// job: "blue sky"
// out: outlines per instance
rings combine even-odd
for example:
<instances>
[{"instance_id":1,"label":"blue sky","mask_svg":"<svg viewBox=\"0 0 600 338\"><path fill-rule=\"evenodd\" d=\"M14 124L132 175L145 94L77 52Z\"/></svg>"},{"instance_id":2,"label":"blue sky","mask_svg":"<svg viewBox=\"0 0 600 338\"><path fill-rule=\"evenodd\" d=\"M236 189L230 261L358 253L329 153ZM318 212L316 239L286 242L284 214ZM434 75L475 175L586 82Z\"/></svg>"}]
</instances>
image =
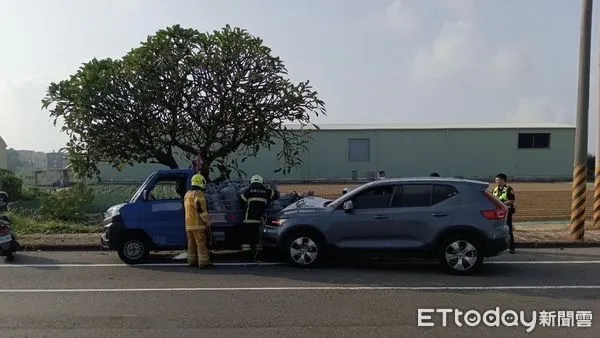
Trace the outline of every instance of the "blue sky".
<instances>
[{"instance_id":1,"label":"blue sky","mask_svg":"<svg viewBox=\"0 0 600 338\"><path fill-rule=\"evenodd\" d=\"M227 24L242 27L259 36L285 61L294 80L310 80L326 102L328 115L316 123L455 122L549 121L575 123L580 2L565 0L420 0L389 1L323 0L288 1L276 0L172 0L109 0L97 1L51 0L0 1L0 40L3 44L0 55L0 134L12 148L51 151L62 146L67 138L49 121L47 112L40 110L40 101L49 82L62 80L90 58L119 57L155 31L175 23L205 31L217 29ZM592 60L591 145L595 143L598 60L594 38ZM594 21L594 36L599 32Z\"/></svg>"}]
</instances>

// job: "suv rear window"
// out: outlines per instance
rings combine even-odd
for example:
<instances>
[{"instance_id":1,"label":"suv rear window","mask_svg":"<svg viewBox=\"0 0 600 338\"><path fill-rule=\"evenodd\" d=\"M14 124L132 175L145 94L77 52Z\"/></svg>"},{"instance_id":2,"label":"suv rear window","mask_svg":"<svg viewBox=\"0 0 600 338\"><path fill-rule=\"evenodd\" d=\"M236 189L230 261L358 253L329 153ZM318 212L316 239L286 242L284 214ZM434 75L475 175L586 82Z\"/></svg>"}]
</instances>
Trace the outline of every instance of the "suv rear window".
<instances>
[{"instance_id":1,"label":"suv rear window","mask_svg":"<svg viewBox=\"0 0 600 338\"><path fill-rule=\"evenodd\" d=\"M402 184L397 187L392 202L392 207L426 207L438 204L457 194L458 192L453 186L441 184Z\"/></svg>"},{"instance_id":2,"label":"suv rear window","mask_svg":"<svg viewBox=\"0 0 600 338\"><path fill-rule=\"evenodd\" d=\"M458 192L455 187L448 185L434 185L432 195L432 205L435 205L444 201L458 193Z\"/></svg>"}]
</instances>

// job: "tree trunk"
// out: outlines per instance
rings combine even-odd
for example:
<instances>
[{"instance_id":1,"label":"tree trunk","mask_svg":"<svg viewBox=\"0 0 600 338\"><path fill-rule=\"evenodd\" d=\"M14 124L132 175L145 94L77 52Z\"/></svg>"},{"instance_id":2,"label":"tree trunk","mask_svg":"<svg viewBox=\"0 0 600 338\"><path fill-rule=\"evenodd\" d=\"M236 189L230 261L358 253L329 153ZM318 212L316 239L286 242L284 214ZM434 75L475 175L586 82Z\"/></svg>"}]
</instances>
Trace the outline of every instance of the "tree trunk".
<instances>
[{"instance_id":1,"label":"tree trunk","mask_svg":"<svg viewBox=\"0 0 600 338\"><path fill-rule=\"evenodd\" d=\"M172 154L160 154L162 155L157 155L156 158L157 162L166 166L170 168L171 169L177 169L180 167L179 166Z\"/></svg>"},{"instance_id":2,"label":"tree trunk","mask_svg":"<svg viewBox=\"0 0 600 338\"><path fill-rule=\"evenodd\" d=\"M200 172L204 177L207 182L207 183L211 182L210 177L210 166L205 163L204 164Z\"/></svg>"}]
</instances>

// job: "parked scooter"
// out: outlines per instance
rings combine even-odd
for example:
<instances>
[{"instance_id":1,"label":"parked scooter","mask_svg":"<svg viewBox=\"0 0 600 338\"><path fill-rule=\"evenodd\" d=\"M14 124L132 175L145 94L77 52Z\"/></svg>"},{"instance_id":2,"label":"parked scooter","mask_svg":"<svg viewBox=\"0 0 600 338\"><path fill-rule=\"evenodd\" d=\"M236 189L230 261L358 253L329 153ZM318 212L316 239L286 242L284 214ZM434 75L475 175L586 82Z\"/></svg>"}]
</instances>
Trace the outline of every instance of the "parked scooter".
<instances>
[{"instance_id":1,"label":"parked scooter","mask_svg":"<svg viewBox=\"0 0 600 338\"><path fill-rule=\"evenodd\" d=\"M0 218L0 257L5 257L7 262L12 262L14 259L14 253L18 250L20 246L14 233L12 229L12 224L10 220L7 216L3 215Z\"/></svg>"}]
</instances>

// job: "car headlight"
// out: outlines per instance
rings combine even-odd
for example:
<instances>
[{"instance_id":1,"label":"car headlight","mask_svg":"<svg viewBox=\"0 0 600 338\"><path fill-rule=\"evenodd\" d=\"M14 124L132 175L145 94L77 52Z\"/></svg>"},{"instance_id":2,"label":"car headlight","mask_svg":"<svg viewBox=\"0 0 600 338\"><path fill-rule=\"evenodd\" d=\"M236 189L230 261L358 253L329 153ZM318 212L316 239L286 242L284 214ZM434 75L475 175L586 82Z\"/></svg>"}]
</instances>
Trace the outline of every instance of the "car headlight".
<instances>
[{"instance_id":1,"label":"car headlight","mask_svg":"<svg viewBox=\"0 0 600 338\"><path fill-rule=\"evenodd\" d=\"M278 227L283 225L286 221L286 219L280 218L278 219L273 220L267 224L267 226L274 227Z\"/></svg>"}]
</instances>

